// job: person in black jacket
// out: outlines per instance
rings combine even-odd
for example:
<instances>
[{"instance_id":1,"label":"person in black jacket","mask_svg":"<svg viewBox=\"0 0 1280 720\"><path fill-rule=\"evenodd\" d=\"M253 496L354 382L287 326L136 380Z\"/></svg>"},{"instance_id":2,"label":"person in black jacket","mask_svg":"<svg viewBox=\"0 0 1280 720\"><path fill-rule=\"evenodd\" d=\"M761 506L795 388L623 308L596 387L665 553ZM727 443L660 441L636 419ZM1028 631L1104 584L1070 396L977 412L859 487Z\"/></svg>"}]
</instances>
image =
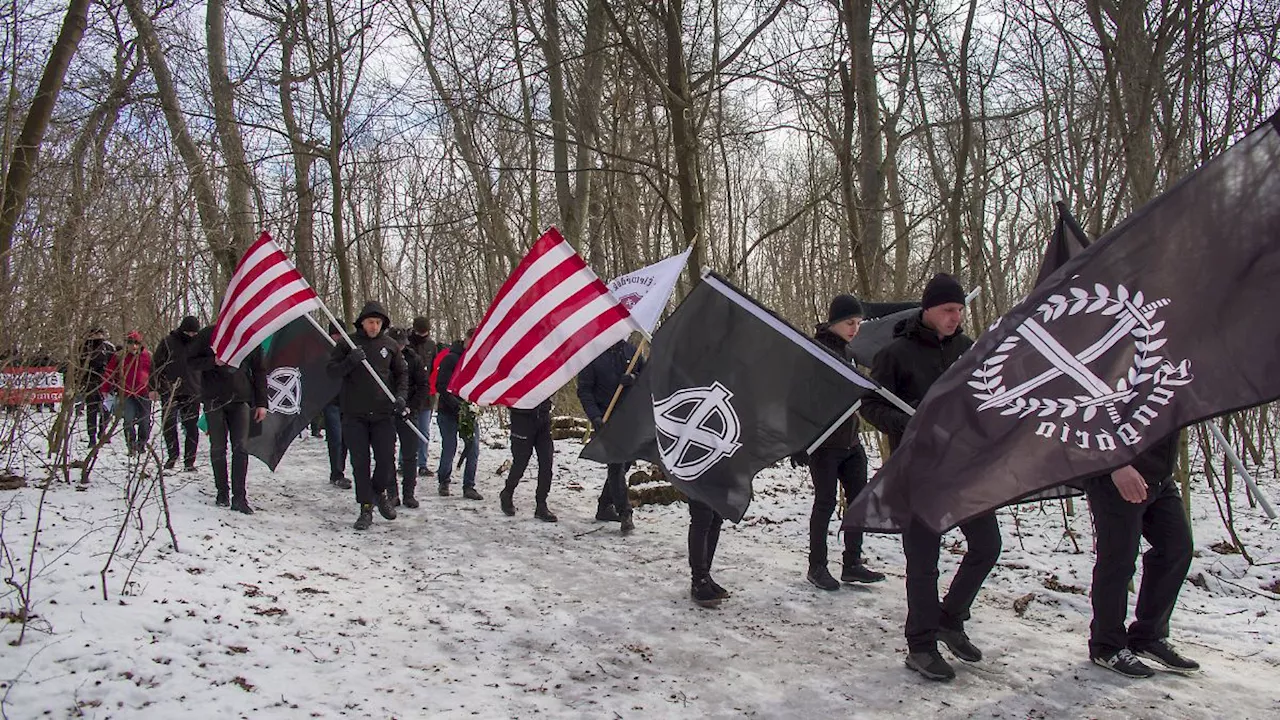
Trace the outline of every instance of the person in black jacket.
<instances>
[{"instance_id":1,"label":"person in black jacket","mask_svg":"<svg viewBox=\"0 0 1280 720\"><path fill-rule=\"evenodd\" d=\"M820 589L831 591L838 590L841 584L829 573L827 539L829 523L837 502L837 483L843 487L847 501L851 501L867 484L867 457L860 441L857 415L851 415L849 419L826 438L807 460L815 494L810 520L810 535L808 581ZM830 303L827 322L817 326L815 340L841 357L847 358L846 347L858 332L863 312L861 304L853 295L837 295ZM885 580L884 574L866 568L862 559L862 532L845 532L841 582L875 583Z\"/></svg>"},{"instance_id":2,"label":"person in black jacket","mask_svg":"<svg viewBox=\"0 0 1280 720\"><path fill-rule=\"evenodd\" d=\"M405 361L408 378L407 406L405 414L396 418L396 429L399 440L399 454L404 506L414 510L420 505L415 497L418 451L421 442L414 430L414 421L423 408L429 406L430 391L428 385L429 375L421 360L410 344L406 330L393 328L389 334L399 347ZM396 498L395 505L401 502Z\"/></svg>"},{"instance_id":3,"label":"person in black jacket","mask_svg":"<svg viewBox=\"0 0 1280 720\"><path fill-rule=\"evenodd\" d=\"M479 448L478 439L475 435L474 414L468 403L447 390L454 372L474 334L475 327L467 331L467 341L456 340L446 351L437 368L434 385L439 401L436 416L441 439L441 454L437 475L439 496L448 496L453 468L453 461L460 435L464 441L463 453L465 464L463 479L463 494L466 499L483 500L482 496L475 487ZM466 437L468 422L472 436Z\"/></svg>"},{"instance_id":4,"label":"person in black jacket","mask_svg":"<svg viewBox=\"0 0 1280 720\"><path fill-rule=\"evenodd\" d=\"M152 388L161 404L162 420L162 432L167 452L166 469L174 469L180 453L178 425L183 427L182 457L185 471L194 471L199 437L200 394L199 375L189 367L188 358L200 327L198 318L186 315L175 330L162 339L153 353Z\"/></svg>"},{"instance_id":5,"label":"person in black jacket","mask_svg":"<svg viewBox=\"0 0 1280 720\"><path fill-rule=\"evenodd\" d=\"M322 416L330 469L329 481L334 487L342 489L352 489L352 483L345 475L347 453L342 434L342 417L339 398L335 396L323 409ZM340 325L331 322L328 328L329 337L335 345L346 343L346 334Z\"/></svg>"},{"instance_id":6,"label":"person in black jacket","mask_svg":"<svg viewBox=\"0 0 1280 720\"><path fill-rule=\"evenodd\" d=\"M216 504L246 514L252 514L253 510L247 501L246 484L248 465L248 454L245 448L250 432L250 421L257 423L265 418L267 410L266 374L262 349L258 346L243 360L239 368L231 367L216 357L212 345L213 325L200 331L191 344L188 366L191 371L200 373L199 382L210 440L210 460L215 482ZM228 443L231 451L230 478L228 474L227 455Z\"/></svg>"},{"instance_id":7,"label":"person in black jacket","mask_svg":"<svg viewBox=\"0 0 1280 720\"><path fill-rule=\"evenodd\" d=\"M105 330L99 327L93 327L90 331L81 349L80 361L88 437L89 446L96 445L100 438L107 442L106 433L112 414L104 410L101 388L104 382L106 366L118 349L108 340Z\"/></svg>"},{"instance_id":8,"label":"person in black jacket","mask_svg":"<svg viewBox=\"0 0 1280 720\"><path fill-rule=\"evenodd\" d=\"M994 514L987 514L959 525L969 547L944 599L939 601L938 586L941 537L916 517L903 534L908 609L905 632L908 643L907 667L934 681L954 678L954 670L939 654L937 644L940 639L956 657L969 663L981 660L982 654L964 632L964 622L969 618L971 605L1001 552L1001 533ZM960 328L966 295L957 280L941 272L928 281L923 294L921 313L901 321L895 329L895 339L876 355L871 377L911 406L916 408L935 381L973 344ZM863 418L888 435L891 450L898 448L910 416L875 393L864 399L861 411Z\"/></svg>"},{"instance_id":9,"label":"person in black jacket","mask_svg":"<svg viewBox=\"0 0 1280 720\"><path fill-rule=\"evenodd\" d=\"M1193 549L1191 531L1173 474L1180 436L1176 431L1139 455L1132 463L1105 475L1088 480L1083 483L1094 519L1096 551L1091 597L1093 614L1089 647L1092 662L1131 678L1146 678L1155 672L1138 658L1150 659L1171 671L1190 674L1199 670L1199 664L1177 653L1168 642L1170 618L1191 564ZM1126 631L1129 586L1134 574L1141 539L1145 537L1151 548L1143 555L1143 573L1135 611L1135 620Z\"/></svg>"},{"instance_id":10,"label":"person in black jacket","mask_svg":"<svg viewBox=\"0 0 1280 720\"><path fill-rule=\"evenodd\" d=\"M552 465L554 450L551 412L552 402L550 397L533 409L510 408L512 454L513 458L504 489L500 494L501 508L506 515L512 516L516 513L513 499L514 493L536 449L538 459L538 473L535 497L536 503L534 517L547 522L557 522L557 516L547 508L547 503L552 477Z\"/></svg>"},{"instance_id":11,"label":"person in black jacket","mask_svg":"<svg viewBox=\"0 0 1280 720\"><path fill-rule=\"evenodd\" d=\"M418 441L417 473L418 477L428 477L433 474L428 465L428 447L431 436L431 423L435 398L433 391L428 387L424 398L414 415L414 421L419 430L428 442ZM413 319L412 329L408 337L409 344L417 356L428 375L434 367L438 346L430 336L430 324L426 316L418 316Z\"/></svg>"},{"instance_id":12,"label":"person in black jacket","mask_svg":"<svg viewBox=\"0 0 1280 720\"><path fill-rule=\"evenodd\" d=\"M637 358L631 373L626 372L638 350L625 340L615 344L585 367L578 375L577 396L594 430L598 431L603 426L605 414L614 395L620 386L624 389L617 400L620 404L645 364L643 358ZM631 463L616 463L607 465L606 480L597 504L596 519L602 521L622 521L621 529L625 534L634 528L626 476Z\"/></svg>"},{"instance_id":13,"label":"person in black jacket","mask_svg":"<svg viewBox=\"0 0 1280 720\"><path fill-rule=\"evenodd\" d=\"M355 335L350 336L355 348L342 341L333 348L328 365L329 374L344 378L339 397L343 423L342 436L350 457L360 514L354 526L356 530L366 530L372 525L372 510L375 503L384 519L395 520L396 512L391 495L395 490L395 454L396 432L394 419L403 415L407 408L408 370L398 345L386 334L391 320L378 301L368 301L357 318ZM374 378L363 366L366 361L395 399L389 398ZM374 468L370 473L371 449Z\"/></svg>"}]
</instances>

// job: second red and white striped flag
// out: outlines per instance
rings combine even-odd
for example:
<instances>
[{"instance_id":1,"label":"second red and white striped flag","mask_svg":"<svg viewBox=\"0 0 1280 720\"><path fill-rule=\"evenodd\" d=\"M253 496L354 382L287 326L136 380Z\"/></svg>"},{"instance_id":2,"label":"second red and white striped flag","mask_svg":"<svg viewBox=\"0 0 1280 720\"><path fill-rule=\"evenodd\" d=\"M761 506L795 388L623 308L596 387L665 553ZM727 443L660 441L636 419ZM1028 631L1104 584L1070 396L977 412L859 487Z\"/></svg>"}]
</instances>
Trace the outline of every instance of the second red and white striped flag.
<instances>
[{"instance_id":1,"label":"second red and white striped flag","mask_svg":"<svg viewBox=\"0 0 1280 720\"><path fill-rule=\"evenodd\" d=\"M613 344L640 329L629 313L554 227L541 237L503 285L485 315L450 382L449 391L480 405L498 405L525 409L536 407Z\"/></svg>"},{"instance_id":2,"label":"second red and white striped flag","mask_svg":"<svg viewBox=\"0 0 1280 720\"><path fill-rule=\"evenodd\" d=\"M236 368L250 352L272 334L293 320L322 307L321 300L268 232L263 232L247 250L238 263L226 291L215 326L212 343L216 358Z\"/></svg>"}]
</instances>

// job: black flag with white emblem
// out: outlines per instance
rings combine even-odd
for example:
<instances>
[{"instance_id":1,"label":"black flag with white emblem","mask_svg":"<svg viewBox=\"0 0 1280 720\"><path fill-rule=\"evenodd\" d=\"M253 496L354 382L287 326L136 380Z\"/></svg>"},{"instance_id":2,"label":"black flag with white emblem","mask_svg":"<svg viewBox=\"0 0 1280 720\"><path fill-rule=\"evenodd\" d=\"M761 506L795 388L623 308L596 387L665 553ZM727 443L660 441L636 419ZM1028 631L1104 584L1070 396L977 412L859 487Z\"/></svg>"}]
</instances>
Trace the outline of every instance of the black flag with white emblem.
<instances>
[{"instance_id":1,"label":"black flag with white emblem","mask_svg":"<svg viewBox=\"0 0 1280 720\"><path fill-rule=\"evenodd\" d=\"M246 446L247 452L275 469L291 443L336 396L341 386L341 379L332 377L325 371L332 343L329 338L303 317L290 323L269 338L265 345L264 362L267 380L268 414L262 423L252 425L252 434Z\"/></svg>"},{"instance_id":2,"label":"black flag with white emblem","mask_svg":"<svg viewBox=\"0 0 1280 720\"><path fill-rule=\"evenodd\" d=\"M606 464L643 459L659 464L675 487L735 522L742 519L750 502L752 479L761 469L805 449L875 385L835 355L767 310L722 278L709 273L653 336L651 357L633 389L582 452L582 457Z\"/></svg>"}]
</instances>

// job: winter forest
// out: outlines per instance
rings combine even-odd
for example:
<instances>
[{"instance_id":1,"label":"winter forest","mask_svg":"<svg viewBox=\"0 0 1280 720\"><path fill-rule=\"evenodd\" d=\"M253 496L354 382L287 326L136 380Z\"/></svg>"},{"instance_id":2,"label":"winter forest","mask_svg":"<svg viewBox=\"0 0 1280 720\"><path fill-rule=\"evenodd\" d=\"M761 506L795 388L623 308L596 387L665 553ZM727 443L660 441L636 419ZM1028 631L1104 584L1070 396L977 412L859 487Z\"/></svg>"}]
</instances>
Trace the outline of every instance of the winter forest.
<instances>
[{"instance_id":1,"label":"winter forest","mask_svg":"<svg viewBox=\"0 0 1280 720\"><path fill-rule=\"evenodd\" d=\"M0 2L0 349L7 358L41 357L74 371L88 328L159 340L186 314L211 324L240 255L263 230L270 232L339 319L353 322L367 299L380 300L397 327L425 314L433 337L448 343L475 324L541 231L553 224L605 280L694 248L674 300L687 295L704 267L720 273L801 329L811 329L840 292L877 302L912 300L939 270L980 291L963 324L974 337L1030 292L1062 201L1095 239L1280 110L1280 0L68 0ZM781 466L762 474L752 515L725 536L728 574L752 599L721 621L686 616L682 510L654 505L641 541L597 547L588 520L541 540L503 537L497 556L479 546L497 520L444 509L427 515L442 540L349 538L349 495L309 485L325 472L323 442L299 441L276 475L255 464L249 476L286 524L243 529L211 516L206 478L168 487L109 453L85 465L74 406L50 414L13 410L0 425L0 470L27 487L0 493L1 638L16 648L72 636L50 652L0 652L0 712L6 717L196 717L204 701L244 717L624 716L1111 717L1275 717L1280 676L1280 539L1202 426L1184 433L1177 477L1193 508L1199 581L1174 630L1195 628L1202 646L1230 656L1207 678L1172 689L1082 685L1089 604L1090 518L1082 498L1014 511L993 585L1014 629L1002 630L992 610L978 634L999 641L1011 666L977 677L954 699L925 695L901 669L901 546L892 535L867 540L897 594L812 606L802 567L810 487L805 473ZM1214 421L1265 489L1280 498L1280 424L1269 404ZM558 439L556 493L570 492L562 514L586 517L605 472ZM877 638L842 659L820 649L860 622ZM120 613L78 636L69 608L107 607ZM376 702L340 687L355 661L361 682L381 683ZM506 450L484 449L481 477L500 472ZM499 587L495 577L532 568L543 578ZM385 590L385 607L331 604ZM609 567L603 581L573 566L578 555ZM484 412L499 448L507 413ZM616 638L606 630L631 608L639 618ZM128 657L154 651L158 670L139 671ZM560 393L556 413L576 414L572 392ZM59 562L92 572L58 576ZM478 590L467 563L490 578ZM616 640L610 659L590 647ZM864 425L867 446L885 448ZM870 700L857 687L884 687Z\"/></svg>"}]
</instances>

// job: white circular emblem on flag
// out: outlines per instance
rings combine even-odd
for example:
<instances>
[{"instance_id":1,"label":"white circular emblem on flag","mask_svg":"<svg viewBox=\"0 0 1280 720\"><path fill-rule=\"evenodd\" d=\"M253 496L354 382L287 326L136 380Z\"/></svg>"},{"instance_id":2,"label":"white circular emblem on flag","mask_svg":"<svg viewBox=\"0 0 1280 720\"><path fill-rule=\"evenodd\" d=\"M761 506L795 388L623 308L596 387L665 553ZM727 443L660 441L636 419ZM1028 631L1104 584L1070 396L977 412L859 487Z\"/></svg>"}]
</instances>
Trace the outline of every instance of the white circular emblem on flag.
<instances>
[{"instance_id":1,"label":"white circular emblem on flag","mask_svg":"<svg viewBox=\"0 0 1280 720\"><path fill-rule=\"evenodd\" d=\"M1148 301L1140 290L1132 293L1122 284L1113 289L1097 283L1091 291L1074 287L1048 298L974 370L968 383L981 411L997 409L1002 416L1035 417L1038 436L1087 450L1116 450L1118 441L1128 447L1142 440L1144 431L1173 399L1177 388L1192 381L1190 360L1174 361L1158 353L1168 341L1160 336L1166 323L1157 316L1171 303L1167 298ZM1096 364L1116 364L1117 353L1127 354L1129 361L1117 376L1100 376L1090 366ZM1017 377L1009 377L1005 367L1017 368Z\"/></svg>"},{"instance_id":2,"label":"white circular emblem on flag","mask_svg":"<svg viewBox=\"0 0 1280 720\"><path fill-rule=\"evenodd\" d=\"M741 428L739 419L730 401L734 394L717 381L711 387L696 387L683 389L654 404L655 432L660 454L667 470L677 478L689 482L694 481L721 460L730 457L743 446L739 443Z\"/></svg>"},{"instance_id":3,"label":"white circular emblem on flag","mask_svg":"<svg viewBox=\"0 0 1280 720\"><path fill-rule=\"evenodd\" d=\"M300 413L302 392L301 373L297 367L277 367L271 371L266 380L268 395L268 408L270 412L288 415L295 415Z\"/></svg>"}]
</instances>

